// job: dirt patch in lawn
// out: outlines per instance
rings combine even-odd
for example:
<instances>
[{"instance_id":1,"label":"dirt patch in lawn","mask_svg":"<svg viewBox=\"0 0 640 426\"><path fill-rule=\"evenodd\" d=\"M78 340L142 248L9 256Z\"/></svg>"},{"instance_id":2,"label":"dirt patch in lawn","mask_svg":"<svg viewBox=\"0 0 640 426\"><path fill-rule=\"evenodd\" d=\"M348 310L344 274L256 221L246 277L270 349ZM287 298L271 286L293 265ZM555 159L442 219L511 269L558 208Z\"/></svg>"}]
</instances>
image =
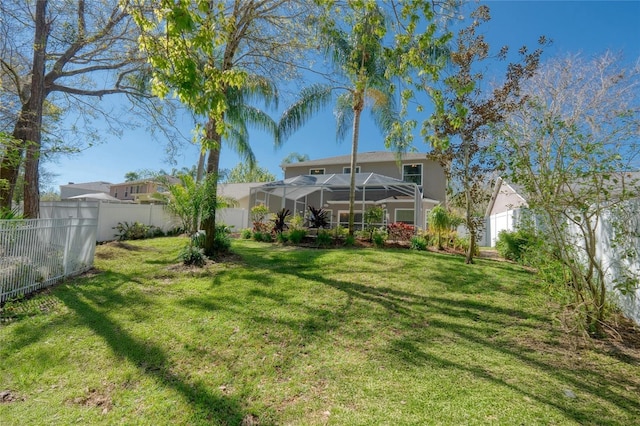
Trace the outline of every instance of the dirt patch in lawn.
<instances>
[{"instance_id":1,"label":"dirt patch in lawn","mask_svg":"<svg viewBox=\"0 0 640 426\"><path fill-rule=\"evenodd\" d=\"M89 407L93 407L101 409L102 413L105 414L110 411L113 407L113 401L112 403L111 393L113 386L110 386L103 390L91 389L87 389L86 395L74 398L71 402L74 404Z\"/></svg>"},{"instance_id":2,"label":"dirt patch in lawn","mask_svg":"<svg viewBox=\"0 0 640 426\"><path fill-rule=\"evenodd\" d=\"M5 403L9 403L23 401L25 400L25 398L20 396L13 392L9 390L2 390L4 391L0 391L0 404Z\"/></svg>"}]
</instances>

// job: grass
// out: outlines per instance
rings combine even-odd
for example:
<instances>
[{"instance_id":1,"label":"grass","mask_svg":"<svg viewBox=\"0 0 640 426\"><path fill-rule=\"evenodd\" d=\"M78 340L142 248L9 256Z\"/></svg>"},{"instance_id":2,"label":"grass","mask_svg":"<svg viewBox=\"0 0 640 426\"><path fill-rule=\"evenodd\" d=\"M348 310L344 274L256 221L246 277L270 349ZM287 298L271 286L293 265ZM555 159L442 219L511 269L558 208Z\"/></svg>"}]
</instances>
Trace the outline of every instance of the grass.
<instances>
[{"instance_id":1,"label":"grass","mask_svg":"<svg viewBox=\"0 0 640 426\"><path fill-rule=\"evenodd\" d=\"M512 264L479 259L476 265L466 266L462 257L404 250L348 249L321 250L280 247L244 240L233 241L234 256L201 270L175 266L177 254L185 241L175 237L98 246L95 271L33 298L6 305L0 315L0 424L173 424L284 425L550 424L631 425L640 419L640 357L637 349L596 343L586 346L561 332L558 311L534 275Z\"/></svg>"}]
</instances>

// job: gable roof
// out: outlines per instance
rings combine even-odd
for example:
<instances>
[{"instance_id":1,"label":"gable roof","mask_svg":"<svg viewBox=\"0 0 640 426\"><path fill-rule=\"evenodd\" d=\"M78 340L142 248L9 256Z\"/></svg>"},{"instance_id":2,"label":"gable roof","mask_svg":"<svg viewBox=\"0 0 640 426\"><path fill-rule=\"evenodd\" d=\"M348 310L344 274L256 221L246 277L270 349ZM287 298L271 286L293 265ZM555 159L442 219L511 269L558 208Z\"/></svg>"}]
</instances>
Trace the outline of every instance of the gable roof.
<instances>
[{"instance_id":1,"label":"gable roof","mask_svg":"<svg viewBox=\"0 0 640 426\"><path fill-rule=\"evenodd\" d=\"M111 183L103 181L97 181L93 182L77 183L70 182L65 185L60 185L60 188L72 188L77 189L90 190L94 192L104 192L108 194Z\"/></svg>"},{"instance_id":2,"label":"gable roof","mask_svg":"<svg viewBox=\"0 0 640 426\"><path fill-rule=\"evenodd\" d=\"M115 184L112 184L112 186L133 185L140 184L144 184L150 182L161 184L163 184L165 179L168 184L173 185L180 183L180 179L176 177L168 175L163 175L165 176L152 177L131 181L127 181Z\"/></svg>"},{"instance_id":3,"label":"gable roof","mask_svg":"<svg viewBox=\"0 0 640 426\"><path fill-rule=\"evenodd\" d=\"M347 190L350 186L350 174L326 174L324 175L301 175L278 181L265 183L256 187L256 190L265 192L285 198L290 199L297 200L318 190L325 189L329 191L342 190ZM378 187L388 189L392 189L404 195L415 196L417 185L411 182L407 182L386 176L373 173L355 173L356 188Z\"/></svg>"},{"instance_id":4,"label":"gable roof","mask_svg":"<svg viewBox=\"0 0 640 426\"><path fill-rule=\"evenodd\" d=\"M250 190L255 187L264 185L264 182L253 182L251 183L220 183L217 188L220 195L232 198L238 201L250 195Z\"/></svg>"},{"instance_id":5,"label":"gable roof","mask_svg":"<svg viewBox=\"0 0 640 426\"><path fill-rule=\"evenodd\" d=\"M382 151L374 151L370 152L357 153L357 164L395 161L399 159L401 161L425 160L427 155L426 153L406 153L398 154L394 152ZM350 164L351 159L351 155L341 155L343 156L338 156L300 162L280 164L282 168L293 167L329 165Z\"/></svg>"}]
</instances>

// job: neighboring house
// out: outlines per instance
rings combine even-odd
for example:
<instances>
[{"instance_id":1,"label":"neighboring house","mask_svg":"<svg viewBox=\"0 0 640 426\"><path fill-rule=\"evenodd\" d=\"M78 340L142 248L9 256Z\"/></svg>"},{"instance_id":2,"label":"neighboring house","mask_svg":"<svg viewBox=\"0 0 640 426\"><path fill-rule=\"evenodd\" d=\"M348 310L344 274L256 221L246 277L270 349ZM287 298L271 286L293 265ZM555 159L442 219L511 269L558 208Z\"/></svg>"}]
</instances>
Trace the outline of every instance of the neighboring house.
<instances>
[{"instance_id":1,"label":"neighboring house","mask_svg":"<svg viewBox=\"0 0 640 426\"><path fill-rule=\"evenodd\" d=\"M111 183L102 181L97 181L95 182L77 183L70 182L66 185L60 185L60 196L62 200L70 198L76 196L80 196L88 194L92 194L101 193L109 194Z\"/></svg>"},{"instance_id":2,"label":"neighboring house","mask_svg":"<svg viewBox=\"0 0 640 426\"><path fill-rule=\"evenodd\" d=\"M234 230L238 231L249 226L250 212L250 189L263 185L264 181L258 183L223 183L219 184L217 189L219 197L225 197L234 200L235 204L227 208L219 209L216 213L216 220L234 228Z\"/></svg>"},{"instance_id":3,"label":"neighboring house","mask_svg":"<svg viewBox=\"0 0 640 426\"><path fill-rule=\"evenodd\" d=\"M250 189L263 185L265 182L259 182L257 183L222 183L218 184L218 196L226 197L234 200L237 204L230 207L242 209L250 210Z\"/></svg>"},{"instance_id":4,"label":"neighboring house","mask_svg":"<svg viewBox=\"0 0 640 426\"><path fill-rule=\"evenodd\" d=\"M430 209L439 204L446 203L446 180L444 169L436 162L428 159L425 153L406 153L399 157L393 152L359 152L356 167L356 191L355 222L358 227L364 226L363 212L369 207L380 206L385 210L385 223L402 222L425 228L426 215ZM251 188L250 207L261 203L267 205L273 213L286 207L293 212L304 214L309 206L325 209L330 212L331 224L346 226L348 222L350 169L350 155L340 156L282 165L285 180L268 183Z\"/></svg>"},{"instance_id":5,"label":"neighboring house","mask_svg":"<svg viewBox=\"0 0 640 426\"><path fill-rule=\"evenodd\" d=\"M180 180L171 176L166 176L162 178L162 182L157 179L145 179L115 184L111 184L109 195L120 200L127 200L142 203L159 203L160 201L152 197L154 193L164 193L168 190L165 184L176 184L180 182Z\"/></svg>"},{"instance_id":6,"label":"neighboring house","mask_svg":"<svg viewBox=\"0 0 640 426\"><path fill-rule=\"evenodd\" d=\"M486 216L486 226L483 234L488 237L489 241L483 242L494 248L499 232L504 231L514 231L522 214L522 209L528 208L528 204L521 188L515 185L504 182L501 178L497 178L493 193L487 208Z\"/></svg>"}]
</instances>

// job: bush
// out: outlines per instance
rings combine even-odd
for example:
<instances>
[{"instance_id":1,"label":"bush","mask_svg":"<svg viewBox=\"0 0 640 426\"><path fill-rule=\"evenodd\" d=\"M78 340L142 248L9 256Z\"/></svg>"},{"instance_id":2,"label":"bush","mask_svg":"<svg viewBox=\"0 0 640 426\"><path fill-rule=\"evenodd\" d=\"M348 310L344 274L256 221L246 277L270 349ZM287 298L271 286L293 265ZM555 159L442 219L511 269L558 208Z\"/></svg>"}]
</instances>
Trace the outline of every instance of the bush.
<instances>
[{"instance_id":1,"label":"bush","mask_svg":"<svg viewBox=\"0 0 640 426\"><path fill-rule=\"evenodd\" d=\"M131 224L125 221L126 222L120 222L113 228L117 231L115 235L119 241L130 240L143 239L152 237L157 231L157 227L150 225L146 225L139 222L135 222Z\"/></svg>"},{"instance_id":2,"label":"bush","mask_svg":"<svg viewBox=\"0 0 640 426\"><path fill-rule=\"evenodd\" d=\"M308 206L309 214L309 223L311 228L325 228L329 227L329 212L320 208L316 208L312 206Z\"/></svg>"},{"instance_id":3,"label":"bush","mask_svg":"<svg viewBox=\"0 0 640 426\"><path fill-rule=\"evenodd\" d=\"M397 222L387 225L388 238L391 240L396 241L409 241L415 234L416 227L402 222Z\"/></svg>"},{"instance_id":4,"label":"bush","mask_svg":"<svg viewBox=\"0 0 640 426\"><path fill-rule=\"evenodd\" d=\"M331 245L333 241L333 239L330 232L322 230L317 233L316 242L316 244L320 247L327 247Z\"/></svg>"},{"instance_id":5,"label":"bush","mask_svg":"<svg viewBox=\"0 0 640 426\"><path fill-rule=\"evenodd\" d=\"M348 235L348 229L339 225L338 225L333 229L334 237L335 239L346 238Z\"/></svg>"},{"instance_id":6,"label":"bush","mask_svg":"<svg viewBox=\"0 0 640 426\"><path fill-rule=\"evenodd\" d=\"M344 239L344 245L348 247L351 247L355 245L355 237L351 235L346 235Z\"/></svg>"},{"instance_id":7,"label":"bush","mask_svg":"<svg viewBox=\"0 0 640 426\"><path fill-rule=\"evenodd\" d=\"M419 236L415 236L411 238L410 243L411 243L410 248L414 250L422 251L426 251L428 246L428 241L423 237Z\"/></svg>"},{"instance_id":8,"label":"bush","mask_svg":"<svg viewBox=\"0 0 640 426\"><path fill-rule=\"evenodd\" d=\"M242 239L251 239L252 237L252 233L251 229L247 228L243 228L245 229L242 229L240 234Z\"/></svg>"},{"instance_id":9,"label":"bush","mask_svg":"<svg viewBox=\"0 0 640 426\"><path fill-rule=\"evenodd\" d=\"M254 231L252 234L254 240L258 242L264 241L264 235L266 234L261 231L255 231L254 229Z\"/></svg>"},{"instance_id":10,"label":"bush","mask_svg":"<svg viewBox=\"0 0 640 426\"><path fill-rule=\"evenodd\" d=\"M372 239L375 246L380 248L384 246L388 236L386 231L383 229L377 229L373 231Z\"/></svg>"},{"instance_id":11,"label":"bush","mask_svg":"<svg viewBox=\"0 0 640 426\"><path fill-rule=\"evenodd\" d=\"M302 229L304 224L304 220L303 216L296 214L290 219L288 226L289 225L289 230Z\"/></svg>"},{"instance_id":12,"label":"bush","mask_svg":"<svg viewBox=\"0 0 640 426\"><path fill-rule=\"evenodd\" d=\"M269 232L262 234L262 241L267 242L273 242L273 234Z\"/></svg>"},{"instance_id":13,"label":"bush","mask_svg":"<svg viewBox=\"0 0 640 426\"><path fill-rule=\"evenodd\" d=\"M276 234L276 241L279 243L284 244L288 242L289 238L289 237L288 233L284 232L282 232Z\"/></svg>"},{"instance_id":14,"label":"bush","mask_svg":"<svg viewBox=\"0 0 640 426\"><path fill-rule=\"evenodd\" d=\"M200 230L196 232L190 237L191 243L192 245L199 248L204 248L205 244L206 237L206 233L204 230Z\"/></svg>"},{"instance_id":15,"label":"bush","mask_svg":"<svg viewBox=\"0 0 640 426\"><path fill-rule=\"evenodd\" d=\"M470 243L469 237L463 237L465 238L460 237L456 234L453 234L452 239L452 244L451 244L454 249L463 251L466 253L469 247ZM479 256L479 248L478 244L473 245L475 249L473 255L474 256Z\"/></svg>"},{"instance_id":16,"label":"bush","mask_svg":"<svg viewBox=\"0 0 640 426\"><path fill-rule=\"evenodd\" d=\"M200 267L205 266L207 258L202 248L197 247L191 243L188 243L179 253L179 257L182 261L184 265L192 265Z\"/></svg>"},{"instance_id":17,"label":"bush","mask_svg":"<svg viewBox=\"0 0 640 426\"><path fill-rule=\"evenodd\" d=\"M499 234L496 242L496 249L501 256L507 259L518 262L526 263L526 259L527 253L534 249L539 243L539 238L533 232L520 229L514 232L502 231Z\"/></svg>"},{"instance_id":18,"label":"bush","mask_svg":"<svg viewBox=\"0 0 640 426\"><path fill-rule=\"evenodd\" d=\"M294 244L300 244L306 235L306 230L302 229L292 229L289 233L289 241L290 241Z\"/></svg>"},{"instance_id":19,"label":"bush","mask_svg":"<svg viewBox=\"0 0 640 426\"><path fill-rule=\"evenodd\" d=\"M231 241L230 237L231 231L231 227L225 224L217 224L215 230L215 237L214 242L217 253L225 253L229 251L231 246Z\"/></svg>"},{"instance_id":20,"label":"bush","mask_svg":"<svg viewBox=\"0 0 640 426\"><path fill-rule=\"evenodd\" d=\"M276 233L280 234L285 231L288 227L287 222L288 217L292 215L291 214L290 210L283 208L281 211L275 214L273 220L272 218L273 224L273 229Z\"/></svg>"}]
</instances>

